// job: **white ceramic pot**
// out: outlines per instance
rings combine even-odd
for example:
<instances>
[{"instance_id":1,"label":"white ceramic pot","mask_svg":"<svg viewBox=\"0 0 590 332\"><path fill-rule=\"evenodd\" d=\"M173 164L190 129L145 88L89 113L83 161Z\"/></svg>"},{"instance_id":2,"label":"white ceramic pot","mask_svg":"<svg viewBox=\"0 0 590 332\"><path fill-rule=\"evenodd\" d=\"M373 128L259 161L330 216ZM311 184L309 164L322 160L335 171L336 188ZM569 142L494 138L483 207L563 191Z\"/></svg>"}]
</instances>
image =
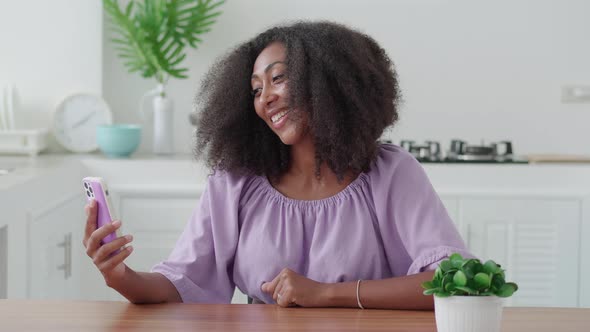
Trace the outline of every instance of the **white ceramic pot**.
<instances>
[{"instance_id":1,"label":"white ceramic pot","mask_svg":"<svg viewBox=\"0 0 590 332\"><path fill-rule=\"evenodd\" d=\"M159 95L154 97L153 101L154 117L154 131L153 150L155 154L174 154L174 145L173 140L174 134L173 115L174 111L173 107L173 103L171 99Z\"/></svg>"},{"instance_id":2,"label":"white ceramic pot","mask_svg":"<svg viewBox=\"0 0 590 332\"><path fill-rule=\"evenodd\" d=\"M497 332L501 331L502 313L504 299L496 296L454 296L443 298L434 296L435 304L435 314L437 329L438 332Z\"/></svg>"}]
</instances>

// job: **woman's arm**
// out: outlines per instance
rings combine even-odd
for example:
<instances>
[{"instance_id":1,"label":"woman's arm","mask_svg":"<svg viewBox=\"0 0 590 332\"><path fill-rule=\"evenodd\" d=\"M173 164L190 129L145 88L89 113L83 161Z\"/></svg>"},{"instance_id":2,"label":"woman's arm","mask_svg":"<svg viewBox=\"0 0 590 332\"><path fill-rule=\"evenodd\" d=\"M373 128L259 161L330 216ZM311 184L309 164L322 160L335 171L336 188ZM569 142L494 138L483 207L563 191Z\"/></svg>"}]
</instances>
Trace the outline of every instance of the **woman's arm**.
<instances>
[{"instance_id":1,"label":"woman's arm","mask_svg":"<svg viewBox=\"0 0 590 332\"><path fill-rule=\"evenodd\" d=\"M121 279L111 280L105 278L108 286L116 290L131 302L135 304L171 302L182 302L181 297L175 287L166 277L159 273L137 272L126 266L125 271Z\"/></svg>"},{"instance_id":2,"label":"woman's arm","mask_svg":"<svg viewBox=\"0 0 590 332\"><path fill-rule=\"evenodd\" d=\"M364 308L394 309L413 310L433 310L434 305L432 296L426 296L422 294L423 290L420 284L433 278L434 271L429 271L412 275L378 280L362 280L359 287L359 301ZM336 307L358 307L356 292L357 282L348 282L344 283L325 284L325 291L323 297L325 302L325 306Z\"/></svg>"},{"instance_id":3,"label":"woman's arm","mask_svg":"<svg viewBox=\"0 0 590 332\"><path fill-rule=\"evenodd\" d=\"M85 207L87 218L83 242L87 254L101 273L107 285L120 293L133 303L183 302L175 286L165 277L159 273L150 273L136 272L128 267L123 261L133 252L133 246L123 247L132 241L133 237L129 235L120 237L101 246L101 240L121 227L121 222L117 221L106 224L97 229L97 203L93 201Z\"/></svg>"},{"instance_id":4,"label":"woman's arm","mask_svg":"<svg viewBox=\"0 0 590 332\"><path fill-rule=\"evenodd\" d=\"M351 307L358 308L356 292L357 288L357 281L340 283L321 283L305 277L285 267L272 281L264 283L261 287L263 291L271 295L278 305L285 307L296 305L307 307ZM411 275L378 280L362 280L359 289L359 300L364 308L416 310L432 310L434 306L432 296L424 296L421 283L432 279L434 272L430 271Z\"/></svg>"}]
</instances>

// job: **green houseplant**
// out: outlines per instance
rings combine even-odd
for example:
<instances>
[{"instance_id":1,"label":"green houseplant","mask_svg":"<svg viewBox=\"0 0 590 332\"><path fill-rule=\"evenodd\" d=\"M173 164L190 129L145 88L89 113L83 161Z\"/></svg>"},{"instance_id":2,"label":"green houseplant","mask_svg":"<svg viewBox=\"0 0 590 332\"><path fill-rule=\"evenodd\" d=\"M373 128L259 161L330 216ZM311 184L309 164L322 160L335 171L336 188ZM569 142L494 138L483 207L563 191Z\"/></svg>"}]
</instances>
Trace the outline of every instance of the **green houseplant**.
<instances>
[{"instance_id":1,"label":"green houseplant","mask_svg":"<svg viewBox=\"0 0 590 332\"><path fill-rule=\"evenodd\" d=\"M447 260L443 260L437 268L432 279L422 284L425 295L434 295L435 303L435 314L438 332L486 331L495 332L500 331L502 312L503 299L512 296L518 289L517 283L505 281L505 270L491 259L483 263L478 259L464 259L459 253L454 253Z\"/></svg>"},{"instance_id":2,"label":"green houseplant","mask_svg":"<svg viewBox=\"0 0 590 332\"><path fill-rule=\"evenodd\" d=\"M115 36L110 39L128 71L132 73L139 72L143 78L155 78L158 87L143 96L157 94L153 101L154 111L154 152L158 154L166 154L173 153L173 108L172 101L166 97L166 84L170 77L182 79L187 77L188 68L182 66L188 47L195 48L202 42L201 35L209 31L221 12L218 8L226 1L222 0L129 0L125 7L121 6L118 0L103 0L104 8Z\"/></svg>"}]
</instances>

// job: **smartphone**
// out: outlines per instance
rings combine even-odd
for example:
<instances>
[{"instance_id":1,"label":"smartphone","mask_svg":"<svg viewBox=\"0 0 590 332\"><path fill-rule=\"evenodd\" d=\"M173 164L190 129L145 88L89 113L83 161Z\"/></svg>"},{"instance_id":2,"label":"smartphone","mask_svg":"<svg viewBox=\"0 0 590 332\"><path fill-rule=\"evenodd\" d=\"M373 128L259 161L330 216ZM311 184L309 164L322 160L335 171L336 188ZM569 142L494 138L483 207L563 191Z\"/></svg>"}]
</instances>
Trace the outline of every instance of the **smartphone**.
<instances>
[{"instance_id":1,"label":"smartphone","mask_svg":"<svg viewBox=\"0 0 590 332\"><path fill-rule=\"evenodd\" d=\"M104 179L99 177L85 177L83 180L83 184L87 201L95 200L97 205L97 229L107 224L110 223L116 219L110 197L108 188ZM105 238L101 240L101 245L108 243L120 237L119 227L115 232L108 234Z\"/></svg>"}]
</instances>

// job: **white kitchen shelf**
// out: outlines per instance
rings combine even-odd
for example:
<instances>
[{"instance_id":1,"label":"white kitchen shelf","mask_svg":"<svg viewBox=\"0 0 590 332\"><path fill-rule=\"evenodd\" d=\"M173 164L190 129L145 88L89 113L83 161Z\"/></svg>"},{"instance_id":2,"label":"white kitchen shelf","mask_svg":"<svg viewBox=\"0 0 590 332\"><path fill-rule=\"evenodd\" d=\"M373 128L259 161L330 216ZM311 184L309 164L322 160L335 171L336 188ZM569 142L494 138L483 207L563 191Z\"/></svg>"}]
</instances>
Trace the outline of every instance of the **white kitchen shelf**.
<instances>
[{"instance_id":1,"label":"white kitchen shelf","mask_svg":"<svg viewBox=\"0 0 590 332\"><path fill-rule=\"evenodd\" d=\"M18 130L0 131L0 155L13 154L36 156L47 147L48 133L48 129L31 129L29 130Z\"/></svg>"}]
</instances>

